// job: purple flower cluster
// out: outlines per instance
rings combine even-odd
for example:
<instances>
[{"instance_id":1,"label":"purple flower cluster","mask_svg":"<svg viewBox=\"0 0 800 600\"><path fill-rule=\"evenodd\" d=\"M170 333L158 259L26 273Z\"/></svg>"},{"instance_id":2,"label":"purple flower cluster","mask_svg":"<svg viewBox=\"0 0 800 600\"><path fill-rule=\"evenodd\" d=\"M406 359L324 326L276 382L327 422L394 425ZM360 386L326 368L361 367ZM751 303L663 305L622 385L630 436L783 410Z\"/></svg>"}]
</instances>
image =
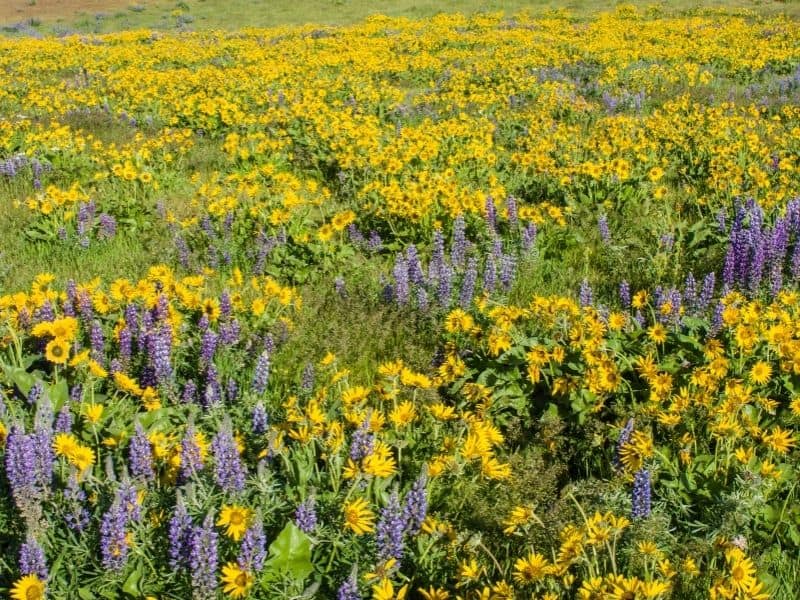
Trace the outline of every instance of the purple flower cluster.
<instances>
[{"instance_id":1,"label":"purple flower cluster","mask_svg":"<svg viewBox=\"0 0 800 600\"><path fill-rule=\"evenodd\" d=\"M751 199L737 205L728 235L728 245L722 273L723 293L736 289L749 294L755 294L763 283L767 283L773 297L782 289L787 269L792 281L800 280L800 199L794 199L787 204L784 215L776 219L773 225L766 225L764 211L758 203Z\"/></svg>"},{"instance_id":2,"label":"purple flower cluster","mask_svg":"<svg viewBox=\"0 0 800 600\"><path fill-rule=\"evenodd\" d=\"M211 443L214 460L214 473L216 483L225 491L230 493L244 490L246 473L244 465L239 454L237 445L232 433L230 423L226 423L214 437Z\"/></svg>"},{"instance_id":3,"label":"purple flower cluster","mask_svg":"<svg viewBox=\"0 0 800 600\"><path fill-rule=\"evenodd\" d=\"M179 492L177 499L175 508L169 523L168 530L169 547L168 550L170 567L174 569L188 566L193 528L192 518L189 515L182 497Z\"/></svg>"},{"instance_id":4,"label":"purple flower cluster","mask_svg":"<svg viewBox=\"0 0 800 600\"><path fill-rule=\"evenodd\" d=\"M615 448L615 452L613 460L614 465L617 470L622 469L621 456L621 451L623 446L629 442L634 430L634 418L629 418L624 428L622 429Z\"/></svg>"},{"instance_id":5,"label":"purple flower cluster","mask_svg":"<svg viewBox=\"0 0 800 600\"><path fill-rule=\"evenodd\" d=\"M213 515L209 514L205 518L202 525L194 528L189 541L189 565L194 599L203 600L216 598L218 558L218 536L214 528L214 522Z\"/></svg>"},{"instance_id":6,"label":"purple flower cluster","mask_svg":"<svg viewBox=\"0 0 800 600\"><path fill-rule=\"evenodd\" d=\"M354 432L349 449L349 456L352 460L357 461L361 460L371 454L374 448L375 435L371 433L369 425L369 419L366 419L358 429Z\"/></svg>"},{"instance_id":7,"label":"purple flower cluster","mask_svg":"<svg viewBox=\"0 0 800 600\"><path fill-rule=\"evenodd\" d=\"M648 517L651 511L651 480L649 471L645 469L641 469L634 475L634 483L632 491L632 515L633 519L640 519Z\"/></svg>"},{"instance_id":8,"label":"purple flower cluster","mask_svg":"<svg viewBox=\"0 0 800 600\"><path fill-rule=\"evenodd\" d=\"M132 475L145 481L151 481L156 477L153 469L152 452L151 444L141 425L137 423L135 429L135 434L131 439L129 447L129 459L130 471Z\"/></svg>"},{"instance_id":9,"label":"purple flower cluster","mask_svg":"<svg viewBox=\"0 0 800 600\"><path fill-rule=\"evenodd\" d=\"M296 509L295 514L295 522L299 529L305 533L311 533L317 525L317 516L314 498L310 497L299 504Z\"/></svg>"},{"instance_id":10,"label":"purple flower cluster","mask_svg":"<svg viewBox=\"0 0 800 600\"><path fill-rule=\"evenodd\" d=\"M261 519L258 517L246 531L243 537L237 562L242 569L255 573L259 573L263 568L266 558L266 539Z\"/></svg>"},{"instance_id":11,"label":"purple flower cluster","mask_svg":"<svg viewBox=\"0 0 800 600\"><path fill-rule=\"evenodd\" d=\"M406 521L400 503L398 494L396 490L391 494L387 505L381 510L379 520L376 527L376 539L378 550L377 561L384 562L390 559L394 559L399 562L402 558L404 546L404 537L406 529Z\"/></svg>"},{"instance_id":12,"label":"purple flower cluster","mask_svg":"<svg viewBox=\"0 0 800 600\"><path fill-rule=\"evenodd\" d=\"M20 572L23 576L32 574L37 576L41 581L46 581L48 577L48 571L44 552L42 548L32 536L28 536L26 542L21 546L19 554L19 566Z\"/></svg>"}]
</instances>

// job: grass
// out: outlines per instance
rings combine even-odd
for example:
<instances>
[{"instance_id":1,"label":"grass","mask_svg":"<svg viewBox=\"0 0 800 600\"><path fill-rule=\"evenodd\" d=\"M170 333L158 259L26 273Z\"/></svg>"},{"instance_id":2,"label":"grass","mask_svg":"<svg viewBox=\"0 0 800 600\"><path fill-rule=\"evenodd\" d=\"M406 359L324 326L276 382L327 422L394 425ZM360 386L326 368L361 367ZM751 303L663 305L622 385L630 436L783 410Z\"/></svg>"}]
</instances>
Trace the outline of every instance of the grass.
<instances>
[{"instance_id":1,"label":"grass","mask_svg":"<svg viewBox=\"0 0 800 600\"><path fill-rule=\"evenodd\" d=\"M550 0L371 0L194 0L175 2L160 0L60 0L39 0L34 4L21 0L12 0L0 7L0 23L9 33L13 33L15 24L33 22L33 29L45 34L84 33L105 33L133 29L234 29L242 27L266 27L307 24L341 25L353 23L375 13L396 17L423 18L444 12L468 13L502 11L509 14L524 10L536 13L563 8L583 16L602 10L612 10L619 3L606 0L569 0L565 2ZM645 0L635 0L629 3L644 9L655 5L667 11L687 11L705 8L748 9L762 15L784 14L794 18L800 16L800 3L796 0L777 1L771 0L679 0L656 3Z\"/></svg>"}]
</instances>

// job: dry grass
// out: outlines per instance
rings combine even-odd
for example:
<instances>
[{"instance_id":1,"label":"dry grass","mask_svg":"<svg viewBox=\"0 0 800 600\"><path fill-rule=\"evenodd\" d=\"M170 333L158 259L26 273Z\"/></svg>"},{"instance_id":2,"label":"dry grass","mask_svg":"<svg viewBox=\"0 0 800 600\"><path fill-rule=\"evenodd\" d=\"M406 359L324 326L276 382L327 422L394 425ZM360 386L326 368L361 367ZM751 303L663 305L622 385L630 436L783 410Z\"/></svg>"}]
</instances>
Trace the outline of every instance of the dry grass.
<instances>
[{"instance_id":1,"label":"dry grass","mask_svg":"<svg viewBox=\"0 0 800 600\"><path fill-rule=\"evenodd\" d=\"M44 20L63 18L74 18L84 14L91 15L124 9L134 5L147 6L150 0L0 0L0 22L9 23L27 21L31 19Z\"/></svg>"}]
</instances>

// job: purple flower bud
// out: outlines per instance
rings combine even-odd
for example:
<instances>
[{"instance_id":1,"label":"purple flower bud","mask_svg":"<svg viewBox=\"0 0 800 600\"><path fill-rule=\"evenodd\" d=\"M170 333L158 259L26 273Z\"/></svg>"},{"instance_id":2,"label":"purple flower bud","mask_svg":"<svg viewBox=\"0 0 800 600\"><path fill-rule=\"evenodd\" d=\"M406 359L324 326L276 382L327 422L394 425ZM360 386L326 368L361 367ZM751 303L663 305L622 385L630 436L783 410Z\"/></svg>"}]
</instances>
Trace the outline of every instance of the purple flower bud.
<instances>
[{"instance_id":1,"label":"purple flower bud","mask_svg":"<svg viewBox=\"0 0 800 600\"><path fill-rule=\"evenodd\" d=\"M427 516L428 503L427 505L426 489L427 479L424 474L418 477L411 489L406 495L405 502L403 509L403 518L406 525L407 532L411 535L416 535L421 529L422 524Z\"/></svg>"},{"instance_id":2,"label":"purple flower bud","mask_svg":"<svg viewBox=\"0 0 800 600\"><path fill-rule=\"evenodd\" d=\"M211 600L217 597L218 536L214 528L214 522L213 515L209 514L204 520L202 526L195 527L192 533L190 541L189 566L191 571L191 578L194 600Z\"/></svg>"},{"instance_id":3,"label":"purple flower bud","mask_svg":"<svg viewBox=\"0 0 800 600\"><path fill-rule=\"evenodd\" d=\"M29 535L25 543L21 546L19 556L19 567L21 575L25 576L33 574L43 581L47 581L48 577L48 573L44 551L32 536Z\"/></svg>"},{"instance_id":4,"label":"purple flower bud","mask_svg":"<svg viewBox=\"0 0 800 600\"><path fill-rule=\"evenodd\" d=\"M454 266L459 267L463 265L466 258L467 245L465 221L463 215L459 214L454 221L453 238L451 253L451 261Z\"/></svg>"},{"instance_id":5,"label":"purple flower bud","mask_svg":"<svg viewBox=\"0 0 800 600\"><path fill-rule=\"evenodd\" d=\"M194 403L197 393L197 384L192 380L190 380L185 383L183 390L181 398L181 403L187 404Z\"/></svg>"},{"instance_id":6,"label":"purple flower bud","mask_svg":"<svg viewBox=\"0 0 800 600\"><path fill-rule=\"evenodd\" d=\"M104 361L104 338L102 328L100 322L95 319L92 323L90 333L90 341L92 353L92 358L102 365Z\"/></svg>"},{"instance_id":7,"label":"purple flower bud","mask_svg":"<svg viewBox=\"0 0 800 600\"><path fill-rule=\"evenodd\" d=\"M237 561L241 569L258 574L262 570L266 559L266 540L261 519L257 518L245 532Z\"/></svg>"},{"instance_id":8,"label":"purple flower bud","mask_svg":"<svg viewBox=\"0 0 800 600\"><path fill-rule=\"evenodd\" d=\"M358 461L371 454L374 448L374 436L371 432L369 426L369 420L365 420L359 428L353 434L349 451L349 455L352 460Z\"/></svg>"},{"instance_id":9,"label":"purple flower bud","mask_svg":"<svg viewBox=\"0 0 800 600\"><path fill-rule=\"evenodd\" d=\"M252 416L252 425L253 433L257 435L262 435L266 432L268 425L268 415L262 402L258 402L254 408Z\"/></svg>"},{"instance_id":10,"label":"purple flower bud","mask_svg":"<svg viewBox=\"0 0 800 600\"><path fill-rule=\"evenodd\" d=\"M169 541L169 563L171 568L175 570L182 567L188 566L190 550L191 539L193 532L193 526L191 518L188 513L181 494L179 493L174 511L169 523L168 537Z\"/></svg>"},{"instance_id":11,"label":"purple flower bud","mask_svg":"<svg viewBox=\"0 0 800 600\"><path fill-rule=\"evenodd\" d=\"M615 468L618 470L622 469L621 454L622 447L629 442L634 429L634 418L629 418L624 428L622 429L616 445L615 452L613 460Z\"/></svg>"},{"instance_id":12,"label":"purple flower bud","mask_svg":"<svg viewBox=\"0 0 800 600\"><path fill-rule=\"evenodd\" d=\"M515 228L518 223L518 212L516 199L512 196L508 196L506 202L508 223L511 228Z\"/></svg>"},{"instance_id":13,"label":"purple flower bud","mask_svg":"<svg viewBox=\"0 0 800 600\"><path fill-rule=\"evenodd\" d=\"M141 424L137 423L135 429L135 434L131 439L129 447L129 459L130 471L134 477L138 477L145 481L151 481L156 477L153 469L152 452L152 446L143 429Z\"/></svg>"},{"instance_id":14,"label":"purple flower bud","mask_svg":"<svg viewBox=\"0 0 800 600\"><path fill-rule=\"evenodd\" d=\"M241 460L236 442L231 431L231 425L227 421L213 438L211 446L214 457L214 473L216 483L225 491L230 493L243 490L245 485L245 468Z\"/></svg>"},{"instance_id":15,"label":"purple flower bud","mask_svg":"<svg viewBox=\"0 0 800 600\"><path fill-rule=\"evenodd\" d=\"M337 593L337 600L361 600L361 596L358 590L358 581L355 573L352 573L341 585Z\"/></svg>"},{"instance_id":16,"label":"purple flower bud","mask_svg":"<svg viewBox=\"0 0 800 600\"><path fill-rule=\"evenodd\" d=\"M196 439L196 433L194 428L191 424L187 429L181 444L180 481L185 482L191 478L193 474L203 469L203 464L201 450Z\"/></svg>"},{"instance_id":17,"label":"purple flower bud","mask_svg":"<svg viewBox=\"0 0 800 600\"><path fill-rule=\"evenodd\" d=\"M493 199L491 196L487 196L485 204L485 220L487 225L491 232L496 232L497 228L497 216L496 207Z\"/></svg>"},{"instance_id":18,"label":"purple flower bud","mask_svg":"<svg viewBox=\"0 0 800 600\"><path fill-rule=\"evenodd\" d=\"M69 403L65 403L61 408L55 423L54 429L56 433L69 433L72 428L72 418Z\"/></svg>"},{"instance_id":19,"label":"purple flower bud","mask_svg":"<svg viewBox=\"0 0 800 600\"><path fill-rule=\"evenodd\" d=\"M645 469L641 469L634 475L634 483L632 493L632 519L640 519L648 517L651 511L651 481L649 471Z\"/></svg>"},{"instance_id":20,"label":"purple flower bud","mask_svg":"<svg viewBox=\"0 0 800 600\"><path fill-rule=\"evenodd\" d=\"M630 286L627 281L622 281L619 286L619 292L620 302L623 308L630 309L631 305L631 293Z\"/></svg>"},{"instance_id":21,"label":"purple flower bud","mask_svg":"<svg viewBox=\"0 0 800 600\"><path fill-rule=\"evenodd\" d=\"M459 303L462 308L469 308L473 301L475 290L475 285L477 277L477 260L473 257L469 257L467 267L463 280L459 297Z\"/></svg>"},{"instance_id":22,"label":"purple flower bud","mask_svg":"<svg viewBox=\"0 0 800 600\"><path fill-rule=\"evenodd\" d=\"M258 395L263 395L267 388L269 378L270 362L270 354L265 349L259 356L254 370L251 388L252 392Z\"/></svg>"},{"instance_id":23,"label":"purple flower bud","mask_svg":"<svg viewBox=\"0 0 800 600\"><path fill-rule=\"evenodd\" d=\"M580 288L579 297L580 307L586 307L591 306L593 301L593 295L592 290L589 284L587 279L583 278Z\"/></svg>"},{"instance_id":24,"label":"purple flower bud","mask_svg":"<svg viewBox=\"0 0 800 600\"><path fill-rule=\"evenodd\" d=\"M402 558L404 547L404 536L406 524L400 505L398 494L396 490L391 494L387 506L381 510L380 517L376 527L376 539L378 550L377 560L381 563L393 558L399 562Z\"/></svg>"},{"instance_id":25,"label":"purple flower bud","mask_svg":"<svg viewBox=\"0 0 800 600\"><path fill-rule=\"evenodd\" d=\"M302 376L301 383L301 389L304 393L308 394L313 390L315 382L315 372L314 365L308 361L305 366Z\"/></svg>"},{"instance_id":26,"label":"purple flower bud","mask_svg":"<svg viewBox=\"0 0 800 600\"><path fill-rule=\"evenodd\" d=\"M393 274L395 282L394 291L395 299L398 305L403 306L408 305L410 294L409 269L406 261L402 254L398 254L396 258L393 270Z\"/></svg>"},{"instance_id":27,"label":"purple flower bud","mask_svg":"<svg viewBox=\"0 0 800 600\"><path fill-rule=\"evenodd\" d=\"M295 522L298 528L305 533L311 533L317 525L317 517L314 498L310 497L297 506L295 513Z\"/></svg>"},{"instance_id":28,"label":"purple flower bud","mask_svg":"<svg viewBox=\"0 0 800 600\"><path fill-rule=\"evenodd\" d=\"M601 214L598 218L598 228L600 236L602 240L606 244L611 244L611 236L607 219L607 217L605 214Z\"/></svg>"},{"instance_id":29,"label":"purple flower bud","mask_svg":"<svg viewBox=\"0 0 800 600\"><path fill-rule=\"evenodd\" d=\"M118 493L117 497L112 505L102 517L100 529L100 540L101 560L104 568L117 572L121 571L127 562L129 547L126 535L126 528L128 524L128 513Z\"/></svg>"}]
</instances>

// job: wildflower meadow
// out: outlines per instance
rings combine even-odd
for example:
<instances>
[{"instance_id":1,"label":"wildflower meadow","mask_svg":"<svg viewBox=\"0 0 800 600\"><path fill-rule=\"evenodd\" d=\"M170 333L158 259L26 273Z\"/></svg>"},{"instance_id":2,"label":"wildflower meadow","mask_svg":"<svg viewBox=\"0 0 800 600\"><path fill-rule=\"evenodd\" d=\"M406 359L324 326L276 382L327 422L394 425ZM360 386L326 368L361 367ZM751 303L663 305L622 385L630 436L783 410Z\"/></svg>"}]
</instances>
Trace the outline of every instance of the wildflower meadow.
<instances>
[{"instance_id":1,"label":"wildflower meadow","mask_svg":"<svg viewBox=\"0 0 800 600\"><path fill-rule=\"evenodd\" d=\"M70 599L602 600L792 600L800 597L800 25L792 15L752 8L622 4L579 14L565 9L439 14L414 19L373 15L342 24L193 29L184 2L177 27L45 36L31 27L5 28L0 40L0 594L15 600Z\"/></svg>"}]
</instances>

